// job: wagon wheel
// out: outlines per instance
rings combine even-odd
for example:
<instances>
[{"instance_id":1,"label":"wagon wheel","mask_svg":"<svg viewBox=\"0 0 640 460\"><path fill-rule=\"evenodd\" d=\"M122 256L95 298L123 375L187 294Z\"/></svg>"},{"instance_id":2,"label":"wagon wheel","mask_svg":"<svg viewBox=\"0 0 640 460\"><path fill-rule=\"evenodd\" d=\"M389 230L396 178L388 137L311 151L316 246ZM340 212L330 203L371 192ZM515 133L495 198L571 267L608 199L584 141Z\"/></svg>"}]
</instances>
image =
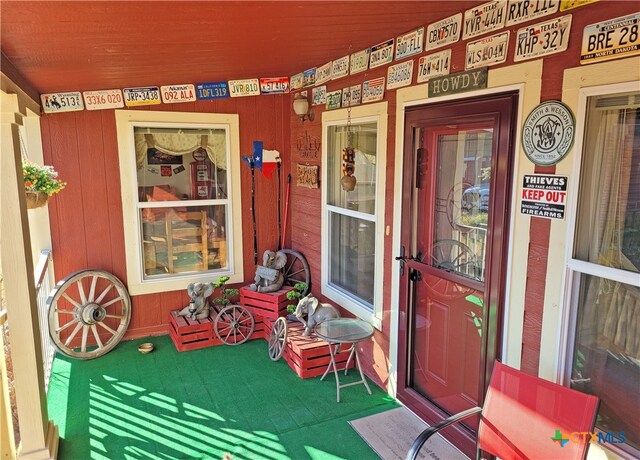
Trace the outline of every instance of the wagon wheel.
<instances>
[{"instance_id":1,"label":"wagon wheel","mask_svg":"<svg viewBox=\"0 0 640 460\"><path fill-rule=\"evenodd\" d=\"M216 317L214 323L214 330L218 338L224 343L228 345L237 345L243 343L248 340L253 332L255 323L253 315L245 308L239 305L228 305L221 310Z\"/></svg>"},{"instance_id":2,"label":"wagon wheel","mask_svg":"<svg viewBox=\"0 0 640 460\"><path fill-rule=\"evenodd\" d=\"M287 336L288 332L286 319L283 317L279 317L274 324L270 334L268 350L270 359L274 361L277 361L281 358L286 345Z\"/></svg>"},{"instance_id":3,"label":"wagon wheel","mask_svg":"<svg viewBox=\"0 0 640 460\"><path fill-rule=\"evenodd\" d=\"M131 316L131 303L129 295L123 283L113 275L107 272L98 270L84 270L72 274L61 280L47 298L48 312L49 334L57 349L68 356L80 359L92 359L106 354L116 346L126 332Z\"/></svg>"},{"instance_id":4,"label":"wagon wheel","mask_svg":"<svg viewBox=\"0 0 640 460\"><path fill-rule=\"evenodd\" d=\"M474 185L466 182L461 182L454 185L449 192L446 199L446 210L448 220L452 228L461 232L462 233L467 233L473 229L473 227L462 224L462 217L471 214L473 210L473 203L467 200L462 198L463 192ZM478 196L478 207L479 205L479 194Z\"/></svg>"},{"instance_id":5,"label":"wagon wheel","mask_svg":"<svg viewBox=\"0 0 640 460\"><path fill-rule=\"evenodd\" d=\"M287 257L287 263L283 269L284 285L294 287L296 283L304 283L307 285L307 289L301 292L302 296L306 295L310 287L310 271L309 266L304 256L297 251L290 249L282 249L281 252L285 253Z\"/></svg>"},{"instance_id":6,"label":"wagon wheel","mask_svg":"<svg viewBox=\"0 0 640 460\"><path fill-rule=\"evenodd\" d=\"M476 257L472 250L466 245L456 240L446 239L435 242L432 248L430 265L437 268L473 279L478 279L476 272L477 268ZM424 274L422 279L427 288L434 297L442 299L452 299L464 297L474 292L474 288L470 287L442 278L431 275ZM430 262L423 261L425 264Z\"/></svg>"}]
</instances>

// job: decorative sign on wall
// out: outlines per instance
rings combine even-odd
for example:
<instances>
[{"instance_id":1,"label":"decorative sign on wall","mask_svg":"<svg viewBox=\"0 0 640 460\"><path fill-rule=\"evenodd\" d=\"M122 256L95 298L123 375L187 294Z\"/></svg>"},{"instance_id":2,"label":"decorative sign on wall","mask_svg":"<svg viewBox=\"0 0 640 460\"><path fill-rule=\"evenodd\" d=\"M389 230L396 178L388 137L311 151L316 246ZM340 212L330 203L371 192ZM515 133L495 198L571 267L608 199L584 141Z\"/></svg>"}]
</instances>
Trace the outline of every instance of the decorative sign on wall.
<instances>
[{"instance_id":1,"label":"decorative sign on wall","mask_svg":"<svg viewBox=\"0 0 640 460\"><path fill-rule=\"evenodd\" d=\"M302 87L309 87L314 85L315 84L316 72L316 67L303 71Z\"/></svg>"},{"instance_id":2,"label":"decorative sign on wall","mask_svg":"<svg viewBox=\"0 0 640 460\"><path fill-rule=\"evenodd\" d=\"M473 42L467 43L466 51L465 70L502 63L506 61L510 31L498 34Z\"/></svg>"},{"instance_id":3,"label":"decorative sign on wall","mask_svg":"<svg viewBox=\"0 0 640 460\"><path fill-rule=\"evenodd\" d=\"M516 37L516 50L514 54L514 62L517 62L542 56L562 52L567 49L569 40L572 15L568 14L545 22L532 25L518 30Z\"/></svg>"},{"instance_id":4,"label":"decorative sign on wall","mask_svg":"<svg viewBox=\"0 0 640 460\"><path fill-rule=\"evenodd\" d=\"M509 0L507 10L506 25L507 27L541 17L556 13L558 10L560 4L560 0L531 1L513 0Z\"/></svg>"},{"instance_id":5,"label":"decorative sign on wall","mask_svg":"<svg viewBox=\"0 0 640 460\"><path fill-rule=\"evenodd\" d=\"M334 80L348 75L349 71L349 54L341 58L334 60L332 66L331 78Z\"/></svg>"},{"instance_id":6,"label":"decorative sign on wall","mask_svg":"<svg viewBox=\"0 0 640 460\"><path fill-rule=\"evenodd\" d=\"M596 2L600 0L561 0L560 5L560 11L562 12L590 4L591 4Z\"/></svg>"},{"instance_id":7,"label":"decorative sign on wall","mask_svg":"<svg viewBox=\"0 0 640 460\"><path fill-rule=\"evenodd\" d=\"M326 94L327 92L326 85L316 87L312 89L312 105L324 105L326 102Z\"/></svg>"},{"instance_id":8,"label":"decorative sign on wall","mask_svg":"<svg viewBox=\"0 0 640 460\"><path fill-rule=\"evenodd\" d=\"M42 94L41 99L42 105L45 113L51 113L75 111L79 111L84 109L84 108L81 92L65 92L61 93L56 93Z\"/></svg>"},{"instance_id":9,"label":"decorative sign on wall","mask_svg":"<svg viewBox=\"0 0 640 460\"><path fill-rule=\"evenodd\" d=\"M289 93L289 77L272 77L270 78L260 78L260 90L262 94L280 94Z\"/></svg>"},{"instance_id":10,"label":"decorative sign on wall","mask_svg":"<svg viewBox=\"0 0 640 460\"><path fill-rule=\"evenodd\" d=\"M574 141L575 129L575 120L571 111L566 105L559 101L547 101L537 106L527 117L524 124L522 136L522 143L526 155L534 164L545 166L557 164L568 153Z\"/></svg>"},{"instance_id":11,"label":"decorative sign on wall","mask_svg":"<svg viewBox=\"0 0 640 460\"><path fill-rule=\"evenodd\" d=\"M204 83L196 83L196 96L198 100L209 100L225 98L229 98L229 91L227 82L208 82Z\"/></svg>"},{"instance_id":12,"label":"decorative sign on wall","mask_svg":"<svg viewBox=\"0 0 640 460\"><path fill-rule=\"evenodd\" d=\"M319 85L328 81L331 80L332 72L332 62L329 62L324 65L317 67L316 72L316 76L315 85Z\"/></svg>"},{"instance_id":13,"label":"decorative sign on wall","mask_svg":"<svg viewBox=\"0 0 640 460\"><path fill-rule=\"evenodd\" d=\"M318 159L321 142L319 138L310 136L306 129L304 133L296 139L296 147L300 158L313 160Z\"/></svg>"},{"instance_id":14,"label":"decorative sign on wall","mask_svg":"<svg viewBox=\"0 0 640 460\"><path fill-rule=\"evenodd\" d=\"M242 80L229 80L230 96L233 97L238 97L255 96L260 94L260 88L258 79L244 79Z\"/></svg>"},{"instance_id":15,"label":"decorative sign on wall","mask_svg":"<svg viewBox=\"0 0 640 460\"><path fill-rule=\"evenodd\" d=\"M151 87L146 87L126 88L123 90L125 105L128 107L135 106L156 105L161 103L160 94L160 89L156 86Z\"/></svg>"},{"instance_id":16,"label":"decorative sign on wall","mask_svg":"<svg viewBox=\"0 0 640 460\"><path fill-rule=\"evenodd\" d=\"M371 50L372 49L368 48L361 51L351 54L350 59L350 74L353 75L364 71L368 69L369 63L369 59Z\"/></svg>"},{"instance_id":17,"label":"decorative sign on wall","mask_svg":"<svg viewBox=\"0 0 640 460\"><path fill-rule=\"evenodd\" d=\"M410 60L388 67L387 75L387 90L394 89L410 85L412 81L413 69L414 60Z\"/></svg>"},{"instance_id":18,"label":"decorative sign on wall","mask_svg":"<svg viewBox=\"0 0 640 460\"><path fill-rule=\"evenodd\" d=\"M358 105L361 103L361 85L357 84L359 85L354 85L350 87L344 88L342 91L342 107L346 107Z\"/></svg>"},{"instance_id":19,"label":"decorative sign on wall","mask_svg":"<svg viewBox=\"0 0 640 460\"><path fill-rule=\"evenodd\" d=\"M369 68L371 69L390 63L393 59L393 55L394 45L395 39L391 39L384 42L378 44L372 47L371 48L370 58L369 63Z\"/></svg>"},{"instance_id":20,"label":"decorative sign on wall","mask_svg":"<svg viewBox=\"0 0 640 460\"><path fill-rule=\"evenodd\" d=\"M427 31L425 50L432 50L456 42L460 39L461 31L462 13L457 14L449 17L429 25Z\"/></svg>"},{"instance_id":21,"label":"decorative sign on wall","mask_svg":"<svg viewBox=\"0 0 640 460\"><path fill-rule=\"evenodd\" d=\"M417 54L421 53L423 49L425 27L420 28L403 35L397 37L395 59L397 60Z\"/></svg>"},{"instance_id":22,"label":"decorative sign on wall","mask_svg":"<svg viewBox=\"0 0 640 460\"><path fill-rule=\"evenodd\" d=\"M461 72L450 75L446 75L441 77L432 78L429 82L428 89L428 97L433 97L470 91L487 88L488 67L484 68Z\"/></svg>"},{"instance_id":23,"label":"decorative sign on wall","mask_svg":"<svg viewBox=\"0 0 640 460\"><path fill-rule=\"evenodd\" d=\"M586 64L636 55L640 53L640 13L635 13L626 16L620 17L599 23L592 24L585 27L583 34L580 64Z\"/></svg>"},{"instance_id":24,"label":"decorative sign on wall","mask_svg":"<svg viewBox=\"0 0 640 460\"><path fill-rule=\"evenodd\" d=\"M83 94L86 110L95 110L115 108L120 108L124 107L123 95L121 89L114 89L110 90L86 91Z\"/></svg>"},{"instance_id":25,"label":"decorative sign on wall","mask_svg":"<svg viewBox=\"0 0 640 460\"><path fill-rule=\"evenodd\" d=\"M174 103L191 102L196 100L195 88L193 84L184 84L180 85L175 85L161 86L161 95L163 103Z\"/></svg>"},{"instance_id":26,"label":"decorative sign on wall","mask_svg":"<svg viewBox=\"0 0 640 460\"><path fill-rule=\"evenodd\" d=\"M385 77L380 77L375 79L370 80L363 83L362 94L362 104L366 103L380 101L383 99L384 93L385 81Z\"/></svg>"},{"instance_id":27,"label":"decorative sign on wall","mask_svg":"<svg viewBox=\"0 0 640 460\"><path fill-rule=\"evenodd\" d=\"M418 62L417 83L423 83L432 78L444 75L448 75L450 73L451 49L447 49L436 53L420 57Z\"/></svg>"},{"instance_id":28,"label":"decorative sign on wall","mask_svg":"<svg viewBox=\"0 0 640 460\"><path fill-rule=\"evenodd\" d=\"M290 78L290 89L293 90L301 89L303 86L303 73L301 72L294 75Z\"/></svg>"},{"instance_id":29,"label":"decorative sign on wall","mask_svg":"<svg viewBox=\"0 0 640 460\"><path fill-rule=\"evenodd\" d=\"M567 185L568 180L567 176L551 175L532 174L523 176L520 211L522 214L551 219L564 219L566 203Z\"/></svg>"},{"instance_id":30,"label":"decorative sign on wall","mask_svg":"<svg viewBox=\"0 0 640 460\"><path fill-rule=\"evenodd\" d=\"M326 95L326 107L325 105L326 110L330 110L337 109L341 107L342 97L342 90L334 90L336 91L327 92Z\"/></svg>"},{"instance_id":31,"label":"decorative sign on wall","mask_svg":"<svg viewBox=\"0 0 640 460\"><path fill-rule=\"evenodd\" d=\"M502 0L495 0L465 11L464 18L464 25L463 40L478 36L504 27L506 16L506 11L507 3Z\"/></svg>"},{"instance_id":32,"label":"decorative sign on wall","mask_svg":"<svg viewBox=\"0 0 640 460\"><path fill-rule=\"evenodd\" d=\"M297 164L297 185L299 186L306 187L311 189L315 189L319 188L319 166L315 165L305 165Z\"/></svg>"}]
</instances>

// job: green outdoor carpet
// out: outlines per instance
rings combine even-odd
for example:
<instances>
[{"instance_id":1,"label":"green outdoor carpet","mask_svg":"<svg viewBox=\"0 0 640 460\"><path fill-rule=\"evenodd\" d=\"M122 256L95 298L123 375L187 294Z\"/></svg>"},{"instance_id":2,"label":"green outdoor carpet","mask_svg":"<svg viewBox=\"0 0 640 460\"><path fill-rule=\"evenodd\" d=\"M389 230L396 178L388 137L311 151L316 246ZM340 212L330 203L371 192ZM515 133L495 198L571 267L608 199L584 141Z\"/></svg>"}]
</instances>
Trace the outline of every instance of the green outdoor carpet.
<instances>
[{"instance_id":1,"label":"green outdoor carpet","mask_svg":"<svg viewBox=\"0 0 640 460\"><path fill-rule=\"evenodd\" d=\"M282 360L273 363L268 357L266 340L254 340L238 346L220 346L181 353L177 352L168 336L120 343L112 352L91 361L76 360L57 354L54 362L48 395L49 416L59 427L60 437L59 460L112 459L220 459L225 452L231 453L233 459L378 459L376 455L347 422L361 417L397 407L399 403L370 382L373 395L368 395L363 384L341 389L341 403L336 402L335 377L331 375L321 382L318 377L302 381ZM143 355L137 351L138 344L150 340L157 347L151 354ZM346 377L341 373L341 382L356 381L358 374L354 369Z\"/></svg>"}]
</instances>

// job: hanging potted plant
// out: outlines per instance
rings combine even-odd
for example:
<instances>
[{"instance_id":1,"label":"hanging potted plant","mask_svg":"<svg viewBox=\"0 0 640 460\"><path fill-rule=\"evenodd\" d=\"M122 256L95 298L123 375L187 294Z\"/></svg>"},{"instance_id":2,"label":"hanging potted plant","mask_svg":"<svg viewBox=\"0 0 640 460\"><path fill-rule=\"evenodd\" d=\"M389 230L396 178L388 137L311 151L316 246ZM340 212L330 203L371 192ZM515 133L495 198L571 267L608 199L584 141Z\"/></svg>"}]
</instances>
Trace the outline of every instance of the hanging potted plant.
<instances>
[{"instance_id":1,"label":"hanging potted plant","mask_svg":"<svg viewBox=\"0 0 640 460\"><path fill-rule=\"evenodd\" d=\"M58 174L52 166L35 164L25 160L22 164L24 180L27 208L32 209L40 207L46 204L49 197L62 190L66 186L66 182L58 179Z\"/></svg>"}]
</instances>

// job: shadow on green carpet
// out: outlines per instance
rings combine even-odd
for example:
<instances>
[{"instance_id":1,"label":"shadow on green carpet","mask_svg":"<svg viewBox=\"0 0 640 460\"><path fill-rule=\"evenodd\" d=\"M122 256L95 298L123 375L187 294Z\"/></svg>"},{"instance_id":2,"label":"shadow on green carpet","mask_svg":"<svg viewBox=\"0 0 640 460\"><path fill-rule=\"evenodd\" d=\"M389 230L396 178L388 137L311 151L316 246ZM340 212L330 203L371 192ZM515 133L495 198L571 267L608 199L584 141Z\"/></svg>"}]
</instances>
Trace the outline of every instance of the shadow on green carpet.
<instances>
[{"instance_id":1,"label":"shadow on green carpet","mask_svg":"<svg viewBox=\"0 0 640 460\"><path fill-rule=\"evenodd\" d=\"M368 395L362 384L341 390L341 403L336 403L335 379L331 376L323 382L317 378L302 380L283 361L273 362L268 358L266 341L256 340L237 346L220 346L181 353L177 352L168 336L151 338L157 350L144 356L137 352L138 344L149 339L122 342L114 351L95 360L85 361L74 360L58 354L54 362L48 394L49 417L59 426L60 438L59 460L111 459L220 459L225 452L230 452L234 459L375 459L379 458L346 422L396 407L396 401L370 382L373 395ZM341 376L341 382L356 381L357 370Z\"/></svg>"}]
</instances>

